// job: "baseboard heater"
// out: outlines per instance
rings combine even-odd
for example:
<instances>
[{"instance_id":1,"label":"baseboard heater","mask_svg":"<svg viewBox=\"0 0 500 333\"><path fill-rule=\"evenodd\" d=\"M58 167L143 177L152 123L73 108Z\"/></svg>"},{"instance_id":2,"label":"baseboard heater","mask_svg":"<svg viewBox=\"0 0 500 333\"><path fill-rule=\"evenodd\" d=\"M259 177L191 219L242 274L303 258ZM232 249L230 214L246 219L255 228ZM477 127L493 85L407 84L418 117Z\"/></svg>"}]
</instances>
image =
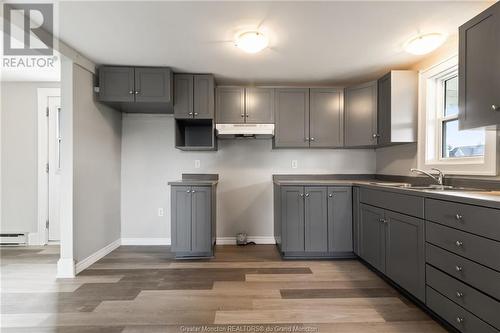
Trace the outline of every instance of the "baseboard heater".
<instances>
[{"instance_id":1,"label":"baseboard heater","mask_svg":"<svg viewBox=\"0 0 500 333\"><path fill-rule=\"evenodd\" d=\"M27 241L26 243L27 238L25 234L19 234L15 233L17 234L0 234L0 245L23 245L27 243Z\"/></svg>"}]
</instances>

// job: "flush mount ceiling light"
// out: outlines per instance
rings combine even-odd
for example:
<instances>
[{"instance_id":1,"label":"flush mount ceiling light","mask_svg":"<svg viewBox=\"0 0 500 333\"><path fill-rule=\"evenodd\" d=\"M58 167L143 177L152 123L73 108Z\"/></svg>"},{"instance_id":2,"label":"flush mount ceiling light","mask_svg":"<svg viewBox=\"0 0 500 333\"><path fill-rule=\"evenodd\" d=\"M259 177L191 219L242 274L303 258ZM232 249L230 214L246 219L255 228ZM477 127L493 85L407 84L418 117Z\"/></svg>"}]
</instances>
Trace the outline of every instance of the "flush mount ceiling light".
<instances>
[{"instance_id":1,"label":"flush mount ceiling light","mask_svg":"<svg viewBox=\"0 0 500 333\"><path fill-rule=\"evenodd\" d=\"M235 46L236 46L245 52L250 53L257 53L261 51L267 47L269 42L268 38L262 33L257 31L248 31L240 33L236 38L235 41Z\"/></svg>"},{"instance_id":2,"label":"flush mount ceiling light","mask_svg":"<svg viewBox=\"0 0 500 333\"><path fill-rule=\"evenodd\" d=\"M405 51L411 54L417 55L421 55L429 53L433 51L443 44L446 39L446 35L439 33L430 33L428 34L423 34L413 38L406 42L404 46Z\"/></svg>"}]
</instances>

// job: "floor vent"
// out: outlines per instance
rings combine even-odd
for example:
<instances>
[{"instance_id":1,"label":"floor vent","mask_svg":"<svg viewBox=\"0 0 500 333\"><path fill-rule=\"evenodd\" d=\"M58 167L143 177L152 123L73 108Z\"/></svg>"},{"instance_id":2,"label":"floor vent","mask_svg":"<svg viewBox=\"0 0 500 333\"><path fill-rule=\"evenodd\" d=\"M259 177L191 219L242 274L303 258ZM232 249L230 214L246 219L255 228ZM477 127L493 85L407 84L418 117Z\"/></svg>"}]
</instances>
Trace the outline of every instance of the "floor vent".
<instances>
[{"instance_id":1,"label":"floor vent","mask_svg":"<svg viewBox=\"0 0 500 333\"><path fill-rule=\"evenodd\" d=\"M25 234L0 234L0 245L24 245L26 244L27 238Z\"/></svg>"}]
</instances>

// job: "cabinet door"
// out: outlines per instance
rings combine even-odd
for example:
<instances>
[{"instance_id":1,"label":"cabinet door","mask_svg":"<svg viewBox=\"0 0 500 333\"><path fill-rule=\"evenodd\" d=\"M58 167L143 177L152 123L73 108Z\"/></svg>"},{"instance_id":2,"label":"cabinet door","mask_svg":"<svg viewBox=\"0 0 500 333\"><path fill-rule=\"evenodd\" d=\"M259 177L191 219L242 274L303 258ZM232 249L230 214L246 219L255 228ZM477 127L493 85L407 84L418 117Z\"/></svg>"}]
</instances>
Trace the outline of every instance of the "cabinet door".
<instances>
[{"instance_id":1,"label":"cabinet door","mask_svg":"<svg viewBox=\"0 0 500 333\"><path fill-rule=\"evenodd\" d=\"M215 84L213 75L194 75L194 117L200 119L213 119L214 117Z\"/></svg>"},{"instance_id":2,"label":"cabinet door","mask_svg":"<svg viewBox=\"0 0 500 333\"><path fill-rule=\"evenodd\" d=\"M200 186L198 187L192 187L192 230L191 239L193 252L202 253L211 252L211 216L212 218L211 209L211 187L205 186Z\"/></svg>"},{"instance_id":3,"label":"cabinet door","mask_svg":"<svg viewBox=\"0 0 500 333\"><path fill-rule=\"evenodd\" d=\"M353 241L352 234L353 230L352 221L352 192L350 187L328 187L328 248L330 252L353 252Z\"/></svg>"},{"instance_id":4,"label":"cabinet door","mask_svg":"<svg viewBox=\"0 0 500 333\"><path fill-rule=\"evenodd\" d=\"M377 142L377 81L373 81L368 83L354 87L350 87L345 90L345 110L344 114L345 120L345 147L355 147L374 146Z\"/></svg>"},{"instance_id":5,"label":"cabinet door","mask_svg":"<svg viewBox=\"0 0 500 333\"><path fill-rule=\"evenodd\" d=\"M281 206L282 244L282 252L304 252L304 187L288 186L281 186Z\"/></svg>"},{"instance_id":6,"label":"cabinet door","mask_svg":"<svg viewBox=\"0 0 500 333\"><path fill-rule=\"evenodd\" d=\"M172 250L176 252L187 252L191 251L191 222L192 212L191 189L190 187L182 186L172 186L171 193L171 228Z\"/></svg>"},{"instance_id":7,"label":"cabinet door","mask_svg":"<svg viewBox=\"0 0 500 333\"><path fill-rule=\"evenodd\" d=\"M304 191L305 199L305 242L304 247L306 252L328 252L328 221L327 214L328 210L327 189L326 187L305 187Z\"/></svg>"},{"instance_id":8,"label":"cabinet door","mask_svg":"<svg viewBox=\"0 0 500 333\"><path fill-rule=\"evenodd\" d=\"M459 123L460 129L467 129L496 124L500 124L500 6L500 2L492 6L460 27L459 32Z\"/></svg>"},{"instance_id":9,"label":"cabinet door","mask_svg":"<svg viewBox=\"0 0 500 333\"><path fill-rule=\"evenodd\" d=\"M326 148L343 147L343 130L344 126L343 115L343 90L339 89L310 89L310 147Z\"/></svg>"},{"instance_id":10,"label":"cabinet door","mask_svg":"<svg viewBox=\"0 0 500 333\"><path fill-rule=\"evenodd\" d=\"M388 277L420 300L425 301L425 267L424 236L424 221L420 219L400 214L394 212L386 211L385 215L386 225L386 273Z\"/></svg>"},{"instance_id":11,"label":"cabinet door","mask_svg":"<svg viewBox=\"0 0 500 333\"><path fill-rule=\"evenodd\" d=\"M174 77L174 114L175 118L180 119L193 118L194 108L193 75L189 74L176 74Z\"/></svg>"},{"instance_id":12,"label":"cabinet door","mask_svg":"<svg viewBox=\"0 0 500 333\"><path fill-rule=\"evenodd\" d=\"M275 106L276 134L274 140L274 146L277 148L292 148L309 147L309 89L291 88L287 89L275 89Z\"/></svg>"},{"instance_id":13,"label":"cabinet door","mask_svg":"<svg viewBox=\"0 0 500 333\"><path fill-rule=\"evenodd\" d=\"M357 187L353 187L352 190L352 203L353 237L353 249L355 254L360 255L359 248L359 238L360 240L359 234L360 226L359 228L360 214L360 207L359 192L359 188Z\"/></svg>"},{"instance_id":14,"label":"cabinet door","mask_svg":"<svg viewBox=\"0 0 500 333\"><path fill-rule=\"evenodd\" d=\"M227 123L229 124L244 123L244 119L245 115L244 110L245 105L244 96L244 88L240 87L217 87L216 92L216 123Z\"/></svg>"},{"instance_id":15,"label":"cabinet door","mask_svg":"<svg viewBox=\"0 0 500 333\"><path fill-rule=\"evenodd\" d=\"M391 72L386 75L378 80L378 105L377 109L378 119L377 123L378 129L378 144L380 145L389 144L391 141Z\"/></svg>"},{"instance_id":16,"label":"cabinet door","mask_svg":"<svg viewBox=\"0 0 500 333\"><path fill-rule=\"evenodd\" d=\"M135 89L134 86L134 69L130 67L115 67L105 66L100 68L99 69L99 84L100 88L99 95L99 100L105 102L133 102Z\"/></svg>"},{"instance_id":17,"label":"cabinet door","mask_svg":"<svg viewBox=\"0 0 500 333\"><path fill-rule=\"evenodd\" d=\"M172 74L170 69L166 68L145 67L143 68L135 68L135 101L138 102L163 103L170 103L172 99Z\"/></svg>"},{"instance_id":18,"label":"cabinet door","mask_svg":"<svg viewBox=\"0 0 500 333\"><path fill-rule=\"evenodd\" d=\"M274 123L274 89L270 88L245 88L245 111L246 123L263 124L270 123Z\"/></svg>"},{"instance_id":19,"label":"cabinet door","mask_svg":"<svg viewBox=\"0 0 500 333\"><path fill-rule=\"evenodd\" d=\"M381 272L385 273L385 230L383 221L384 217L384 210L382 209L363 204L360 204L360 222L359 226L360 228L359 232L360 238L359 242L360 252L360 257L366 261Z\"/></svg>"}]
</instances>

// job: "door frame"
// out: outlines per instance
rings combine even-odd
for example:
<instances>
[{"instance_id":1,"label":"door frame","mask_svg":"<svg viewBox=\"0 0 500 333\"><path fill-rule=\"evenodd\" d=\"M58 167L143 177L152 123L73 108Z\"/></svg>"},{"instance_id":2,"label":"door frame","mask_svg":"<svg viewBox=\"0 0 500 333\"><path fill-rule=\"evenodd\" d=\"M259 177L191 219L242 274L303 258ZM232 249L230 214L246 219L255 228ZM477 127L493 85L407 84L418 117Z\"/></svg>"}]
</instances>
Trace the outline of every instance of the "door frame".
<instances>
[{"instance_id":1,"label":"door frame","mask_svg":"<svg viewBox=\"0 0 500 333\"><path fill-rule=\"evenodd\" d=\"M48 204L49 200L49 188L48 175L46 171L46 164L49 158L48 149L49 139L48 141L49 121L49 117L46 115L49 97L61 97L61 88L38 88L37 91L37 174L37 232L28 234L28 245L44 245L48 243L48 229L46 226L46 222L49 215L50 209Z\"/></svg>"}]
</instances>

